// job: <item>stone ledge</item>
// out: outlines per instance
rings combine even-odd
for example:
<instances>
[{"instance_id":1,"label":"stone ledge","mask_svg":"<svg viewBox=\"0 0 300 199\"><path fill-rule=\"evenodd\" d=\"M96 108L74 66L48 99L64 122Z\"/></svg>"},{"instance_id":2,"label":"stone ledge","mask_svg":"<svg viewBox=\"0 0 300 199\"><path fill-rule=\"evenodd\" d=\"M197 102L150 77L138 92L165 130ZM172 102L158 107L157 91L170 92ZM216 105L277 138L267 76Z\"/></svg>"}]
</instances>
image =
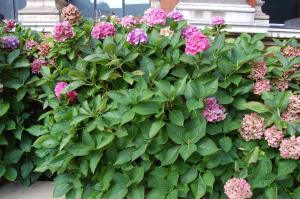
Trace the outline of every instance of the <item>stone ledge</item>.
<instances>
[{"instance_id":1,"label":"stone ledge","mask_svg":"<svg viewBox=\"0 0 300 199\"><path fill-rule=\"evenodd\" d=\"M9 183L0 187L0 199L64 199L64 197L59 198L55 198L51 195L53 195L53 190L54 186L52 182L41 181L35 183L29 187L27 187L23 186L20 182L17 182Z\"/></svg>"}]
</instances>

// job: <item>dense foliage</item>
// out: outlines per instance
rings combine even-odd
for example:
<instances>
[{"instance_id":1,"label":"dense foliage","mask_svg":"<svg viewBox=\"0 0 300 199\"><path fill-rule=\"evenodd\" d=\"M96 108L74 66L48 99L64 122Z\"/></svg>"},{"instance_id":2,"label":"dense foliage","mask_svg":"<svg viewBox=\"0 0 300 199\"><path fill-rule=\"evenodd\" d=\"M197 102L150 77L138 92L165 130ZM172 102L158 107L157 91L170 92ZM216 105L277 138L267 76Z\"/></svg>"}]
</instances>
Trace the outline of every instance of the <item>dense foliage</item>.
<instances>
[{"instance_id":1,"label":"dense foliage","mask_svg":"<svg viewBox=\"0 0 300 199\"><path fill-rule=\"evenodd\" d=\"M56 176L54 196L66 195L68 199L83 199L106 198L113 199L128 198L132 199L143 198L213 198L300 198L298 159L300 155L299 120L300 116L299 74L300 53L296 39L282 42L275 40L277 46L265 47L262 41L264 34L251 36L244 33L235 39L226 37L223 18L214 18L212 25L201 31L187 24L177 11L168 15L159 9L147 10L143 19L127 16L120 21L115 17L105 17L96 26L92 21L71 17L65 10L64 15L71 20L57 24L52 35L44 35L42 39L17 27L15 31L5 33L18 36L21 47L7 49L4 39L0 58L0 86L4 85L0 100L0 150L0 175L9 180L15 180L18 170L25 179L35 166L35 172L50 172ZM35 101L40 102L44 110L41 115ZM33 144L35 157L32 154L32 136L36 137ZM20 136L19 129L28 131ZM39 120L35 121L35 115L40 115ZM71 7L71 11L76 13L76 8ZM29 60L32 64L30 75ZM14 179L10 176L13 169ZM36 113L29 118L31 112Z\"/></svg>"}]
</instances>

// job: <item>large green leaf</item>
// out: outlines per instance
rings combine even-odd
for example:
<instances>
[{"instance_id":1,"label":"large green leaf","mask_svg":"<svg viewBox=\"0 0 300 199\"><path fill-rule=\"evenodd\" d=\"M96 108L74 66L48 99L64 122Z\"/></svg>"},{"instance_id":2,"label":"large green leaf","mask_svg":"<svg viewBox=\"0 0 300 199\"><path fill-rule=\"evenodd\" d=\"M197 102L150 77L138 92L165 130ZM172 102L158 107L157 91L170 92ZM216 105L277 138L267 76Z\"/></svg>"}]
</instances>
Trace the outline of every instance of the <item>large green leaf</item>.
<instances>
[{"instance_id":1,"label":"large green leaf","mask_svg":"<svg viewBox=\"0 0 300 199\"><path fill-rule=\"evenodd\" d=\"M206 137L206 138L201 139L198 145L198 150L196 150L200 153L199 154L203 156L207 156L213 154L218 151L220 150L218 148L212 139Z\"/></svg>"}]
</instances>

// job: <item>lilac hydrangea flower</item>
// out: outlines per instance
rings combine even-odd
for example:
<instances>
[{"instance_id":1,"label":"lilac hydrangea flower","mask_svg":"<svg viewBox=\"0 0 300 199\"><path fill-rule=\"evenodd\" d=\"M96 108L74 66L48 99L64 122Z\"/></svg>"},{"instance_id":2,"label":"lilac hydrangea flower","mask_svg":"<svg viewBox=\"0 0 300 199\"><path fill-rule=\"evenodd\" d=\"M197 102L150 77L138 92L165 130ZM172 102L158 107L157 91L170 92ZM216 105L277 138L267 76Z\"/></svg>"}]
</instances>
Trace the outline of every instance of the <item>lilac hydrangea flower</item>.
<instances>
[{"instance_id":1,"label":"lilac hydrangea flower","mask_svg":"<svg viewBox=\"0 0 300 199\"><path fill-rule=\"evenodd\" d=\"M215 97L212 97L205 99L205 108L203 112L203 114L205 118L208 122L216 122L224 120L226 117L225 108L217 103L217 99Z\"/></svg>"},{"instance_id":2,"label":"lilac hydrangea flower","mask_svg":"<svg viewBox=\"0 0 300 199\"><path fill-rule=\"evenodd\" d=\"M144 18L149 26L157 25L158 24L165 25L167 17L167 14L163 9L159 8L151 8L145 11L145 13Z\"/></svg>"},{"instance_id":3,"label":"lilac hydrangea flower","mask_svg":"<svg viewBox=\"0 0 300 199\"><path fill-rule=\"evenodd\" d=\"M138 23L138 21L134 16L130 15L126 16L124 16L121 20L121 25L126 28L128 28L132 27Z\"/></svg>"},{"instance_id":4,"label":"lilac hydrangea flower","mask_svg":"<svg viewBox=\"0 0 300 199\"><path fill-rule=\"evenodd\" d=\"M147 43L148 37L145 31L141 29L137 28L134 29L130 32L128 33L127 37L127 41L132 45L138 45L140 43Z\"/></svg>"},{"instance_id":5,"label":"lilac hydrangea flower","mask_svg":"<svg viewBox=\"0 0 300 199\"><path fill-rule=\"evenodd\" d=\"M175 10L171 12L168 14L168 17L174 20L175 21L180 21L184 19L182 13L179 11Z\"/></svg>"},{"instance_id":6,"label":"lilac hydrangea flower","mask_svg":"<svg viewBox=\"0 0 300 199\"><path fill-rule=\"evenodd\" d=\"M214 26L220 26L225 24L225 21L223 17L219 16L214 16L211 21L211 25Z\"/></svg>"},{"instance_id":7,"label":"lilac hydrangea flower","mask_svg":"<svg viewBox=\"0 0 300 199\"><path fill-rule=\"evenodd\" d=\"M3 42L3 46L5 49L9 49L11 50L15 49L19 47L19 41L17 37L11 36L5 36L7 37L3 37L1 40L2 44Z\"/></svg>"}]
</instances>

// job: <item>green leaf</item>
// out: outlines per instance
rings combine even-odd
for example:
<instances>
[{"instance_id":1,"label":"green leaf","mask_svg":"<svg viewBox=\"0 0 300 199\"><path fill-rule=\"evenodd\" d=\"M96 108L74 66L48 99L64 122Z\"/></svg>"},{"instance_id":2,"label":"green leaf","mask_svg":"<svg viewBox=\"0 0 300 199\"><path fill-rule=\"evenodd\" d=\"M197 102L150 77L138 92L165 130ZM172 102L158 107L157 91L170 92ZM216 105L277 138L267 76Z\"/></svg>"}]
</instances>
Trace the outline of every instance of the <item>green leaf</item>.
<instances>
[{"instance_id":1,"label":"green leaf","mask_svg":"<svg viewBox=\"0 0 300 199\"><path fill-rule=\"evenodd\" d=\"M268 199L278 199L278 189L276 185L269 187L265 190L265 194L267 198Z\"/></svg>"},{"instance_id":2,"label":"green leaf","mask_svg":"<svg viewBox=\"0 0 300 199\"><path fill-rule=\"evenodd\" d=\"M0 178L3 176L6 170L5 166L1 165L0 166Z\"/></svg>"},{"instance_id":3,"label":"green leaf","mask_svg":"<svg viewBox=\"0 0 300 199\"><path fill-rule=\"evenodd\" d=\"M123 59L124 63L133 61L138 57L139 53L133 52L130 53Z\"/></svg>"},{"instance_id":4,"label":"green leaf","mask_svg":"<svg viewBox=\"0 0 300 199\"><path fill-rule=\"evenodd\" d=\"M283 161L279 161L278 166L278 176L281 176L289 174L293 172L297 166L297 161L293 160L281 160Z\"/></svg>"},{"instance_id":5,"label":"green leaf","mask_svg":"<svg viewBox=\"0 0 300 199\"><path fill-rule=\"evenodd\" d=\"M232 147L232 141L230 137L224 137L220 139L219 142L219 143L221 147L226 153L229 152Z\"/></svg>"},{"instance_id":6,"label":"green leaf","mask_svg":"<svg viewBox=\"0 0 300 199\"><path fill-rule=\"evenodd\" d=\"M106 146L111 143L114 139L115 135L110 133L100 133L102 134L98 134L96 137L96 142L97 144L96 149L100 149Z\"/></svg>"},{"instance_id":7,"label":"green leaf","mask_svg":"<svg viewBox=\"0 0 300 199\"><path fill-rule=\"evenodd\" d=\"M6 102L0 102L0 117L6 114L10 107L10 104Z\"/></svg>"},{"instance_id":8,"label":"green leaf","mask_svg":"<svg viewBox=\"0 0 300 199\"><path fill-rule=\"evenodd\" d=\"M36 136L36 137L47 134L48 132L48 131L45 126L39 125L34 125L30 127L25 130L30 133L32 135Z\"/></svg>"},{"instance_id":9,"label":"green leaf","mask_svg":"<svg viewBox=\"0 0 300 199\"><path fill-rule=\"evenodd\" d=\"M34 167L31 161L29 160L28 160L24 162L21 167L21 175L24 179L25 178L30 174Z\"/></svg>"},{"instance_id":10,"label":"green leaf","mask_svg":"<svg viewBox=\"0 0 300 199\"><path fill-rule=\"evenodd\" d=\"M70 125L74 126L87 119L91 116L88 115L78 115L74 117L71 122Z\"/></svg>"},{"instance_id":11,"label":"green leaf","mask_svg":"<svg viewBox=\"0 0 300 199\"><path fill-rule=\"evenodd\" d=\"M149 138L153 138L165 124L162 120L158 120L154 122L153 122L150 128L149 133Z\"/></svg>"},{"instance_id":12,"label":"green leaf","mask_svg":"<svg viewBox=\"0 0 300 199\"><path fill-rule=\"evenodd\" d=\"M199 198L199 199L203 197L205 195L206 191L206 186L201 176L202 175L199 175L198 180L191 185L192 191L195 197L195 198Z\"/></svg>"},{"instance_id":13,"label":"green leaf","mask_svg":"<svg viewBox=\"0 0 300 199\"><path fill-rule=\"evenodd\" d=\"M110 58L108 55L104 54L93 54L91 55L86 56L83 60L89 62L105 62L111 59Z\"/></svg>"},{"instance_id":14,"label":"green leaf","mask_svg":"<svg viewBox=\"0 0 300 199\"><path fill-rule=\"evenodd\" d=\"M4 158L4 162L11 164L15 164L18 163L18 162L22 156L23 155L23 151L22 151L19 149L15 148L15 149L8 151L10 152L5 153Z\"/></svg>"},{"instance_id":15,"label":"green leaf","mask_svg":"<svg viewBox=\"0 0 300 199\"><path fill-rule=\"evenodd\" d=\"M150 101L146 102L140 103L136 105L133 107L133 111L136 111L134 112L140 115L149 115L158 113L160 108L160 104L155 102L151 102Z\"/></svg>"},{"instance_id":16,"label":"green leaf","mask_svg":"<svg viewBox=\"0 0 300 199\"><path fill-rule=\"evenodd\" d=\"M180 177L180 181L185 184L188 184L192 182L197 178L198 172L195 166L192 167L184 174Z\"/></svg>"},{"instance_id":17,"label":"green leaf","mask_svg":"<svg viewBox=\"0 0 300 199\"><path fill-rule=\"evenodd\" d=\"M68 151L74 156L85 156L89 154L92 149L92 146L84 145L85 144L81 144L77 143L79 144L73 144L68 147L67 148Z\"/></svg>"},{"instance_id":18,"label":"green leaf","mask_svg":"<svg viewBox=\"0 0 300 199\"><path fill-rule=\"evenodd\" d=\"M61 183L63 184L56 184L54 188L53 196L56 197L60 197L66 194L67 192L71 190L71 188L72 188L70 184L66 183Z\"/></svg>"},{"instance_id":19,"label":"green leaf","mask_svg":"<svg viewBox=\"0 0 300 199\"><path fill-rule=\"evenodd\" d=\"M263 188L267 187L271 184L273 183L276 178L276 175L275 175L271 173L264 175L255 175L255 177L252 181L251 183L253 188Z\"/></svg>"},{"instance_id":20,"label":"green leaf","mask_svg":"<svg viewBox=\"0 0 300 199\"><path fill-rule=\"evenodd\" d=\"M179 153L179 151L180 147L178 146L173 146L175 147L171 147L170 150L169 148L164 159L162 163L162 167L163 166L169 165L174 163L178 157Z\"/></svg>"},{"instance_id":21,"label":"green leaf","mask_svg":"<svg viewBox=\"0 0 300 199\"><path fill-rule=\"evenodd\" d=\"M170 124L167 124L167 133L170 139L177 144L183 144L185 143L184 138L185 131L184 128Z\"/></svg>"},{"instance_id":22,"label":"green leaf","mask_svg":"<svg viewBox=\"0 0 300 199\"><path fill-rule=\"evenodd\" d=\"M186 145L181 145L180 148L179 152L184 161L186 161L192 154L193 153L196 151L197 151L197 146L194 144L190 144Z\"/></svg>"},{"instance_id":23,"label":"green leaf","mask_svg":"<svg viewBox=\"0 0 300 199\"><path fill-rule=\"evenodd\" d=\"M132 148L128 148L124 149L120 151L114 164L115 165L120 165L124 164L128 162L132 159Z\"/></svg>"},{"instance_id":24,"label":"green leaf","mask_svg":"<svg viewBox=\"0 0 300 199\"><path fill-rule=\"evenodd\" d=\"M11 167L7 167L5 171L4 176L7 180L11 181L15 181L17 177L17 173L16 169L15 169Z\"/></svg>"},{"instance_id":25,"label":"green leaf","mask_svg":"<svg viewBox=\"0 0 300 199\"><path fill-rule=\"evenodd\" d=\"M99 162L102 156L102 153L98 151L96 151L92 153L90 159L90 169L93 174L94 174L94 173Z\"/></svg>"},{"instance_id":26,"label":"green leaf","mask_svg":"<svg viewBox=\"0 0 300 199\"><path fill-rule=\"evenodd\" d=\"M215 178L212 172L208 170L204 173L203 178L203 180L206 185L206 186L213 187L215 180Z\"/></svg>"},{"instance_id":27,"label":"green leaf","mask_svg":"<svg viewBox=\"0 0 300 199\"><path fill-rule=\"evenodd\" d=\"M213 140L209 138L206 137L201 140L200 141L198 145L198 150L196 150L200 153L199 154L203 156L207 156L212 154L218 151L219 150Z\"/></svg>"},{"instance_id":28,"label":"green leaf","mask_svg":"<svg viewBox=\"0 0 300 199\"><path fill-rule=\"evenodd\" d=\"M129 199L142 199L146 198L144 196L144 188L141 186L135 186L129 191L128 198Z\"/></svg>"},{"instance_id":29,"label":"green leaf","mask_svg":"<svg viewBox=\"0 0 300 199\"><path fill-rule=\"evenodd\" d=\"M112 37L106 37L103 42L103 49L107 54L112 55L116 53L116 44L114 42Z\"/></svg>"},{"instance_id":30,"label":"green leaf","mask_svg":"<svg viewBox=\"0 0 300 199\"><path fill-rule=\"evenodd\" d=\"M250 155L248 162L248 164L255 163L258 161L259 154L260 150L258 146L257 146Z\"/></svg>"},{"instance_id":31,"label":"green leaf","mask_svg":"<svg viewBox=\"0 0 300 199\"><path fill-rule=\"evenodd\" d=\"M12 64L16 58L18 58L20 54L20 49L17 49L13 51L9 53L9 54L7 58L7 63Z\"/></svg>"},{"instance_id":32,"label":"green leaf","mask_svg":"<svg viewBox=\"0 0 300 199\"><path fill-rule=\"evenodd\" d=\"M187 103L187 107L189 111L190 112L194 110L196 110L202 108L203 108L204 105L202 101L198 101L194 99L190 99L185 103Z\"/></svg>"},{"instance_id":33,"label":"green leaf","mask_svg":"<svg viewBox=\"0 0 300 199\"><path fill-rule=\"evenodd\" d=\"M252 101L248 102L245 101L247 100L240 98L236 100L235 100L233 104L236 108L240 110L244 110L248 109L254 111L258 113L262 113L271 112L271 110L265 105L259 102Z\"/></svg>"},{"instance_id":34,"label":"green leaf","mask_svg":"<svg viewBox=\"0 0 300 199\"><path fill-rule=\"evenodd\" d=\"M174 124L178 126L183 126L184 122L184 116L182 112L177 110L174 110L170 112L169 115L170 120L172 124Z\"/></svg>"},{"instance_id":35,"label":"green leaf","mask_svg":"<svg viewBox=\"0 0 300 199\"><path fill-rule=\"evenodd\" d=\"M149 58L145 56L143 56L140 62L140 70L143 71L146 77L151 77L153 74L155 70L155 66L152 60Z\"/></svg>"}]
</instances>

